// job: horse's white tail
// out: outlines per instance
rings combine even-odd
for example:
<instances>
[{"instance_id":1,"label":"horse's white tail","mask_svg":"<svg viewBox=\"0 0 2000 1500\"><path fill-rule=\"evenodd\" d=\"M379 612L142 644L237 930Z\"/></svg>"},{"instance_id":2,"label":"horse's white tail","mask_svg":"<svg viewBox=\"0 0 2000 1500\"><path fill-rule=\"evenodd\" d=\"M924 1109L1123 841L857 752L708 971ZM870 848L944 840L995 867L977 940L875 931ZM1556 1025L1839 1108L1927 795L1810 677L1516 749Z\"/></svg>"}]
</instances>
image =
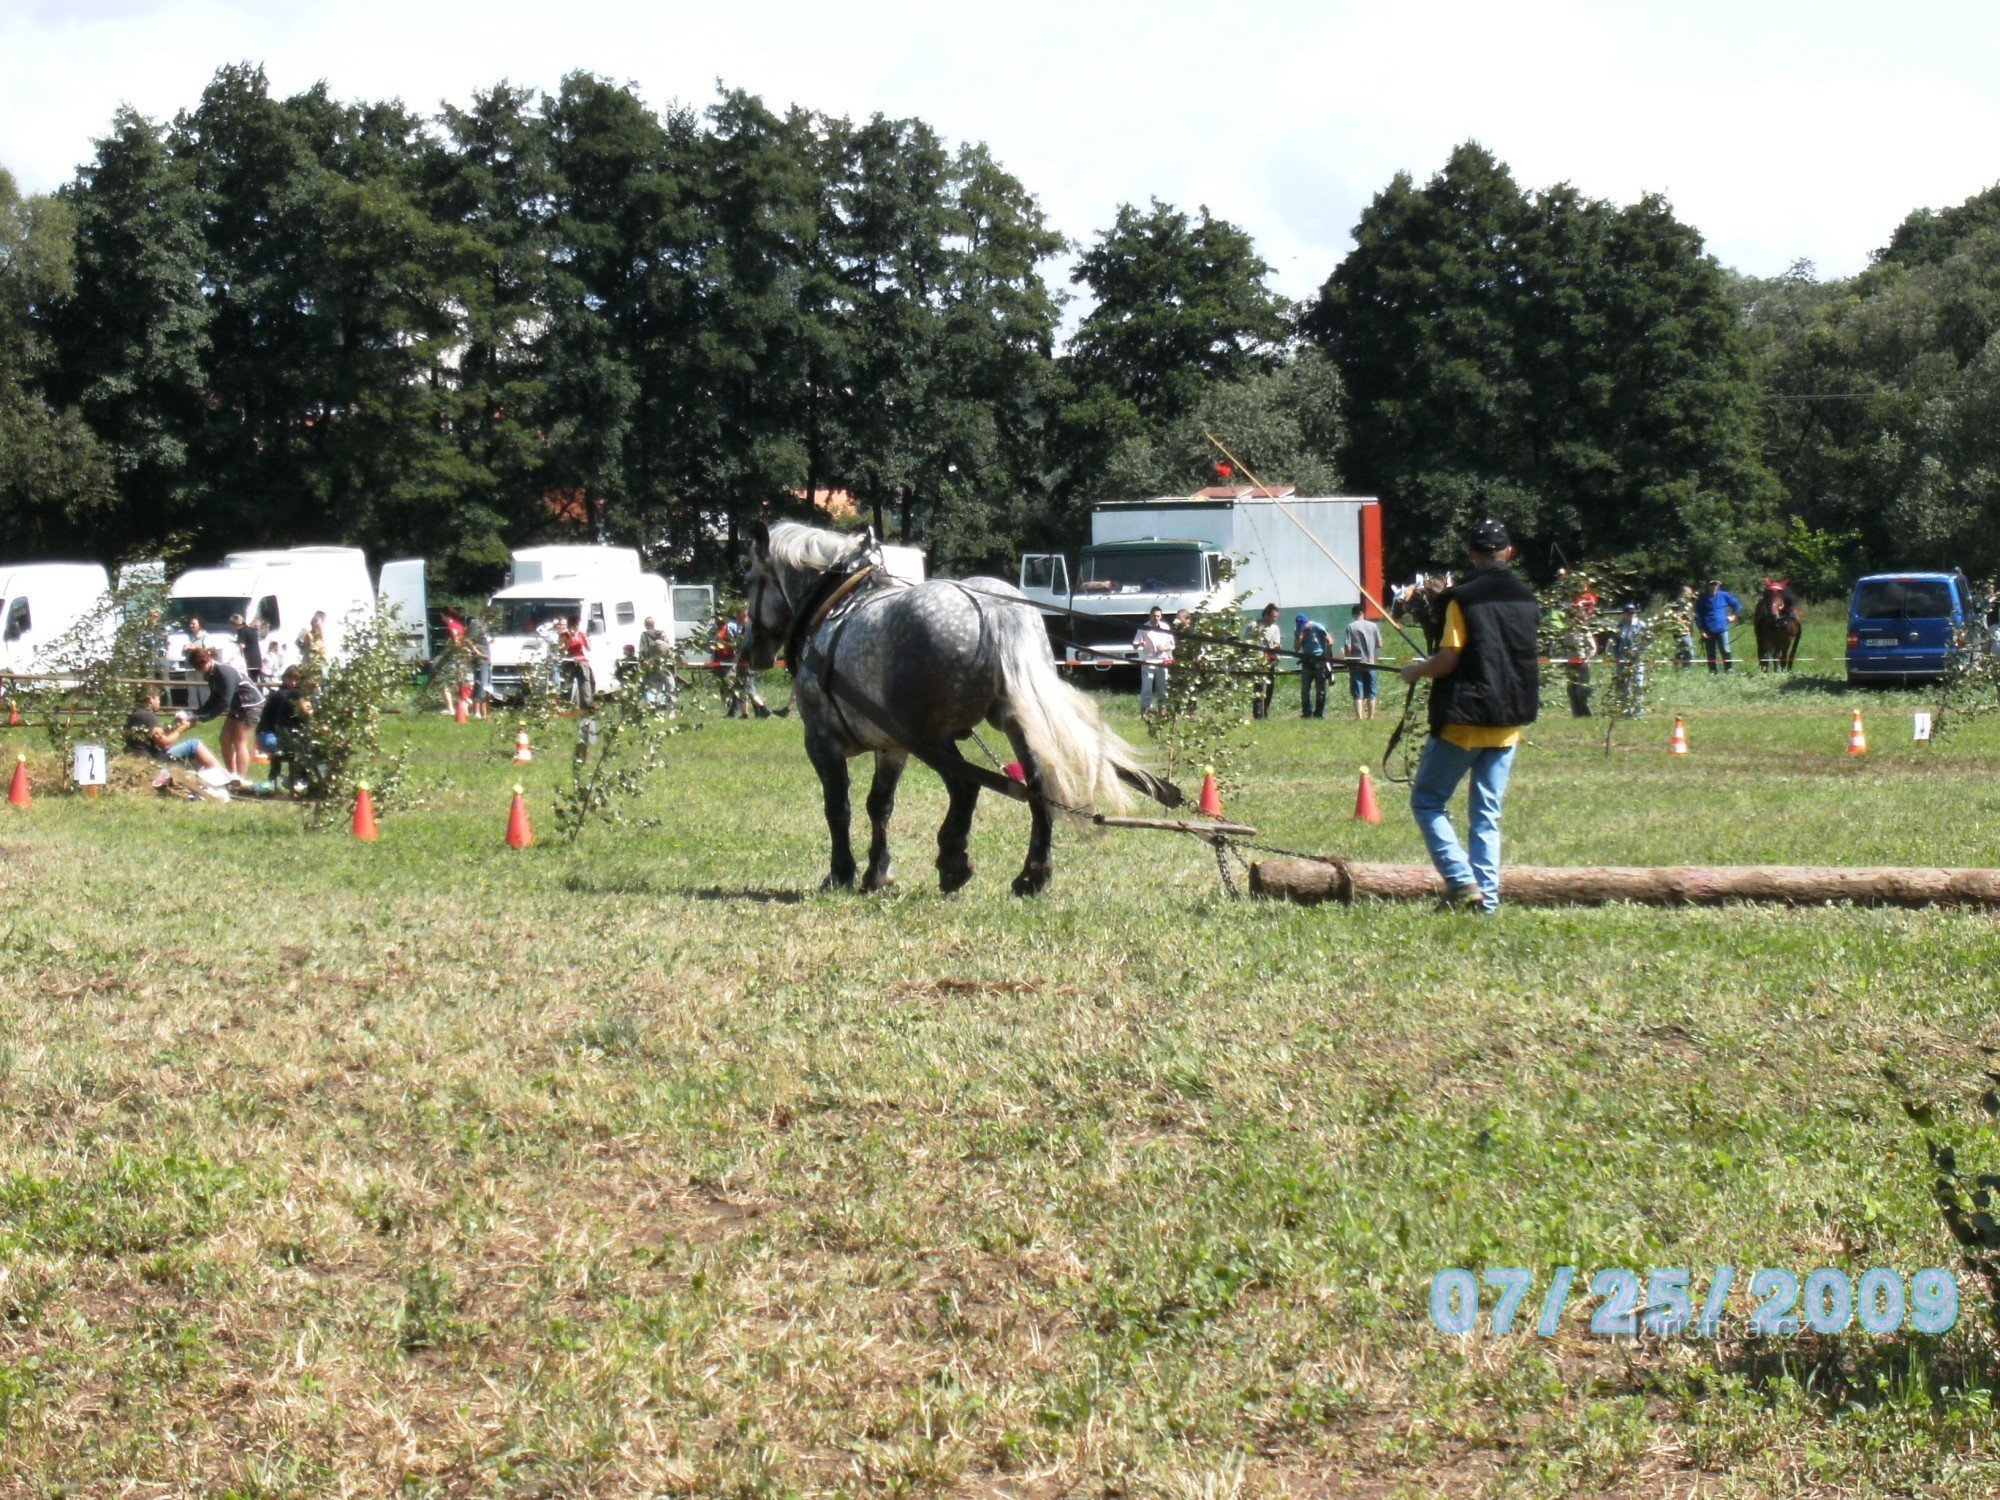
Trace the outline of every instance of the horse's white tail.
<instances>
[{"instance_id":1,"label":"horse's white tail","mask_svg":"<svg viewBox=\"0 0 2000 1500\"><path fill-rule=\"evenodd\" d=\"M1041 767L1047 794L1062 810L1074 813L1123 811L1130 803L1127 786L1136 786L1169 808L1184 800L1176 788L1145 770L1134 748L1106 726L1090 698L1062 680L1053 662L1045 629L1036 615L1025 609L1000 611L1000 685L1006 713L1010 713Z\"/></svg>"}]
</instances>

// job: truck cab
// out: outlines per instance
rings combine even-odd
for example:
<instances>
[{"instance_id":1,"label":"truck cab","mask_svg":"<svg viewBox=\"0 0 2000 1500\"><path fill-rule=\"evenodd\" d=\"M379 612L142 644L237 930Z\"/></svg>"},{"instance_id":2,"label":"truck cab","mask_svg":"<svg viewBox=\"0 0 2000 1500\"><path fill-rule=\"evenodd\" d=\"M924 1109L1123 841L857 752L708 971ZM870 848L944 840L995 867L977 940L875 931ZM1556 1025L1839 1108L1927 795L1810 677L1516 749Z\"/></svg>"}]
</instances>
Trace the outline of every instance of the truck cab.
<instances>
[{"instance_id":1,"label":"truck cab","mask_svg":"<svg viewBox=\"0 0 2000 1500\"><path fill-rule=\"evenodd\" d=\"M1021 560L1019 586L1032 600L1074 612L1050 622L1070 664L1107 669L1135 662L1134 636L1153 608L1160 608L1170 619L1182 609L1196 611L1213 606L1223 592L1221 554L1211 546L1194 539L1149 537L1089 544L1080 550L1073 580L1065 554L1025 554Z\"/></svg>"},{"instance_id":2,"label":"truck cab","mask_svg":"<svg viewBox=\"0 0 2000 1500\"><path fill-rule=\"evenodd\" d=\"M1879 573L1858 579L1850 600L1846 660L1849 684L1929 682L1945 677L1964 639L1973 610L1970 588L1962 572Z\"/></svg>"}]
</instances>

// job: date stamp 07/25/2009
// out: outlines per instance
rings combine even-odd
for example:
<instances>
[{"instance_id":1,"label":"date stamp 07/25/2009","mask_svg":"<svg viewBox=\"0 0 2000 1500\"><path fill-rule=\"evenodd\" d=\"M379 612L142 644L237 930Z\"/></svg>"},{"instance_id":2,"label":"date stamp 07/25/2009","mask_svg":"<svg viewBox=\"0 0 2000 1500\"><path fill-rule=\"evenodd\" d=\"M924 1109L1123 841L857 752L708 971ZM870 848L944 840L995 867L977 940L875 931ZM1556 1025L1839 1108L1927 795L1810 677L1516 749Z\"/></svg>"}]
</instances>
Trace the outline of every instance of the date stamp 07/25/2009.
<instances>
[{"instance_id":1,"label":"date stamp 07/25/2009","mask_svg":"<svg viewBox=\"0 0 2000 1500\"><path fill-rule=\"evenodd\" d=\"M1522 1313L1536 1282L1535 1272L1523 1267L1486 1267L1477 1275L1464 1268L1441 1269L1430 1281L1429 1301L1432 1324L1441 1332L1465 1336L1484 1328L1497 1337L1527 1332L1553 1338L1572 1296L1598 1299L1587 1322L1590 1334L1602 1337L1719 1337L1726 1309L1740 1282L1735 1266L1713 1266L1697 1307L1690 1270L1678 1267L1651 1268L1643 1275L1629 1268L1601 1268L1582 1283L1574 1266L1555 1266L1532 1323ZM1842 1268L1819 1268L1801 1277L1786 1268L1761 1267L1748 1275L1749 1337L1792 1336L1807 1330L1832 1335L1855 1325L1878 1337L1904 1329L1934 1335L1953 1329L1959 1316L1959 1288L1951 1271L1935 1267L1918 1270L1907 1278L1893 1269L1874 1266L1853 1280Z\"/></svg>"}]
</instances>

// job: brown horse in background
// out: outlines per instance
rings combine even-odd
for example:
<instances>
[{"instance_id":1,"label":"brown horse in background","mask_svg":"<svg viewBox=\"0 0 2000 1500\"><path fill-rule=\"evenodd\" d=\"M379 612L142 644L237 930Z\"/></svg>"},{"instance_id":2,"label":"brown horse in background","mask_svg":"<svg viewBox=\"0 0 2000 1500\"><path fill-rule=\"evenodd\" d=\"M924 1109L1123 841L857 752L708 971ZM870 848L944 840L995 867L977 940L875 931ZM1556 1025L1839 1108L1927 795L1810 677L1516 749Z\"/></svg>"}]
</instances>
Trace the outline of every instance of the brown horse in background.
<instances>
[{"instance_id":1,"label":"brown horse in background","mask_svg":"<svg viewBox=\"0 0 2000 1500\"><path fill-rule=\"evenodd\" d=\"M1787 580L1766 579L1755 603L1752 616L1760 671L1792 671L1795 662L1802 632L1802 617L1798 600Z\"/></svg>"}]
</instances>

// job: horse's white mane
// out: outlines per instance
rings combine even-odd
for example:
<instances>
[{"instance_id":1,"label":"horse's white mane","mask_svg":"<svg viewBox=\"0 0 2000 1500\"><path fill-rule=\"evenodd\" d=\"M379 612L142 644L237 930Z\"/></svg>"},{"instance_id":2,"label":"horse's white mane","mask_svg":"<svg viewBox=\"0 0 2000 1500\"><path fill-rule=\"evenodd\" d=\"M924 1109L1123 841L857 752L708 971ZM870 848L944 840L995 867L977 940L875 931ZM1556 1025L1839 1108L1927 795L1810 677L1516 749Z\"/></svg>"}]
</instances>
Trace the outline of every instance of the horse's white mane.
<instances>
[{"instance_id":1,"label":"horse's white mane","mask_svg":"<svg viewBox=\"0 0 2000 1500\"><path fill-rule=\"evenodd\" d=\"M769 554L774 562L797 569L823 571L843 561L862 540L858 535L827 530L787 521L770 527Z\"/></svg>"}]
</instances>

